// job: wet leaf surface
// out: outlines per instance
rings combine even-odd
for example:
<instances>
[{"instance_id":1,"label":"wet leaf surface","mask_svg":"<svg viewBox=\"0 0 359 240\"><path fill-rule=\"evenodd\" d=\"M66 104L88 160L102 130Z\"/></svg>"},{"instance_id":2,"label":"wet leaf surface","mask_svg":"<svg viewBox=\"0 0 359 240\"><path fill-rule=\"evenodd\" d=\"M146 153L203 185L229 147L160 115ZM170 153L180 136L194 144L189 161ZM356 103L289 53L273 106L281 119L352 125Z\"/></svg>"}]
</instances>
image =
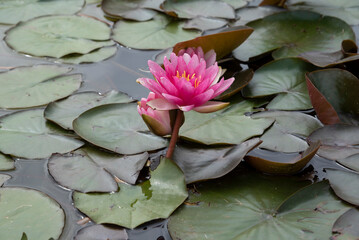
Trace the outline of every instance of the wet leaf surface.
<instances>
[{"instance_id":1,"label":"wet leaf surface","mask_svg":"<svg viewBox=\"0 0 359 240\"><path fill-rule=\"evenodd\" d=\"M283 11L282 9L275 7L268 6L264 6L262 7L249 7L243 8L236 10L236 19L239 19L232 25L237 26L245 25L248 23L255 20L260 19L278 12Z\"/></svg>"},{"instance_id":2,"label":"wet leaf surface","mask_svg":"<svg viewBox=\"0 0 359 240\"><path fill-rule=\"evenodd\" d=\"M0 189L0 218L2 223L0 227L0 237L3 239L21 239L24 232L29 239L48 240L51 238L58 239L64 226L65 215L59 204L48 196L38 191L24 188L12 187L4 187Z\"/></svg>"},{"instance_id":3,"label":"wet leaf surface","mask_svg":"<svg viewBox=\"0 0 359 240\"><path fill-rule=\"evenodd\" d=\"M62 127L66 129L72 130L72 123L79 115L88 110L94 107L111 103L124 103L133 101L129 96L123 93L112 90L106 93L102 94L95 92L84 92L75 94L63 100L51 103L47 106L44 112L44 115L46 119L56 123Z\"/></svg>"},{"instance_id":4,"label":"wet leaf surface","mask_svg":"<svg viewBox=\"0 0 359 240\"><path fill-rule=\"evenodd\" d=\"M76 54L69 56L62 57L62 58L58 60L59 62L67 64L73 64L90 63L99 62L107 59L115 55L117 49L116 45L111 47L104 47L93 51L87 54L82 55L80 54Z\"/></svg>"},{"instance_id":5,"label":"wet leaf surface","mask_svg":"<svg viewBox=\"0 0 359 240\"><path fill-rule=\"evenodd\" d=\"M236 146L230 147L204 148L194 148L189 146L177 146L174 152L173 158L177 165L181 168L185 175L186 183L190 183L203 180L218 178L230 172L242 161L244 156L250 151L260 144L262 142L257 138L255 138L244 142Z\"/></svg>"},{"instance_id":6,"label":"wet leaf surface","mask_svg":"<svg viewBox=\"0 0 359 240\"><path fill-rule=\"evenodd\" d=\"M1 73L0 76L0 108L24 108L44 105L53 101L66 97L78 89L79 89L82 83L82 78L81 74L63 75L71 71L71 68L52 65L34 65L36 66L22 67L15 68Z\"/></svg>"},{"instance_id":7,"label":"wet leaf surface","mask_svg":"<svg viewBox=\"0 0 359 240\"><path fill-rule=\"evenodd\" d=\"M341 214L348 210L348 206L335 197L330 190L326 181L313 184L305 187L308 183L290 178L265 176L246 170L242 170L215 181L210 181L196 186L196 191L190 194L189 200L170 217L168 228L173 239L284 239L328 239L331 235L332 225Z\"/></svg>"},{"instance_id":8,"label":"wet leaf surface","mask_svg":"<svg viewBox=\"0 0 359 240\"><path fill-rule=\"evenodd\" d=\"M81 114L73 123L73 127L76 133L83 138L93 144L120 154L133 154L160 149L167 146L167 141L164 139L155 135L150 132L137 111L137 104L133 103L134 104L109 104L93 108Z\"/></svg>"},{"instance_id":9,"label":"wet leaf surface","mask_svg":"<svg viewBox=\"0 0 359 240\"><path fill-rule=\"evenodd\" d=\"M82 146L84 143L74 138L65 131L54 125L46 122L46 121L43 117L43 109L36 109L34 110L22 111L7 115L0 118L0 152L18 157L29 158L45 158L49 157L54 153L64 153L69 152Z\"/></svg>"},{"instance_id":10,"label":"wet leaf surface","mask_svg":"<svg viewBox=\"0 0 359 240\"><path fill-rule=\"evenodd\" d=\"M0 154L0 169L1 171L14 169L15 168L14 161L10 156L5 155L1 153Z\"/></svg>"},{"instance_id":11,"label":"wet leaf surface","mask_svg":"<svg viewBox=\"0 0 359 240\"><path fill-rule=\"evenodd\" d=\"M113 39L121 44L131 48L142 49L162 49L166 48L171 47L178 42L184 41L200 36L201 32L196 30L187 30L183 29L184 22L175 20L163 14L158 14L153 17L153 19L145 22L137 22L126 20L121 20L116 23L113 29Z\"/></svg>"},{"instance_id":12,"label":"wet leaf surface","mask_svg":"<svg viewBox=\"0 0 359 240\"><path fill-rule=\"evenodd\" d=\"M201 17L197 17L195 18L187 20L183 27L185 29L197 29L203 31L220 28L225 26L228 22L226 20L222 19L214 18Z\"/></svg>"},{"instance_id":13,"label":"wet leaf surface","mask_svg":"<svg viewBox=\"0 0 359 240\"><path fill-rule=\"evenodd\" d=\"M86 214L97 223L110 223L130 228L134 228L143 223L154 219L163 218L167 218L187 197L187 192L183 172L169 159L163 159L156 170L152 171L150 180L144 182L139 185L133 186L121 183L119 185L121 191L111 194L105 194L95 193L87 194L75 192L73 196L75 207Z\"/></svg>"},{"instance_id":14,"label":"wet leaf surface","mask_svg":"<svg viewBox=\"0 0 359 240\"><path fill-rule=\"evenodd\" d=\"M279 13L265 17L265 18L248 23L247 26L254 28L254 32L244 44L235 49L233 53L236 58L243 61L247 61L257 56L271 52L274 59L297 56L302 53L310 51L329 52L340 50L341 42L346 39L355 40L355 36L349 25L339 19L327 16L324 17L319 14L307 11L291 11Z\"/></svg>"},{"instance_id":15,"label":"wet leaf surface","mask_svg":"<svg viewBox=\"0 0 359 240\"><path fill-rule=\"evenodd\" d=\"M128 236L126 230L124 229L111 226L101 225L94 225L81 229L75 237L74 240L128 240Z\"/></svg>"},{"instance_id":16,"label":"wet leaf surface","mask_svg":"<svg viewBox=\"0 0 359 240\"><path fill-rule=\"evenodd\" d=\"M345 213L337 219L333 226L333 232L337 234L334 239L341 240L346 240L344 239L350 240L354 240L359 238L359 210L356 208L352 208Z\"/></svg>"},{"instance_id":17,"label":"wet leaf surface","mask_svg":"<svg viewBox=\"0 0 359 240\"><path fill-rule=\"evenodd\" d=\"M359 172L359 154L354 154L344 158L336 160L338 161L338 162L346 167L356 171ZM359 147L358 150L359 152Z\"/></svg>"},{"instance_id":18,"label":"wet leaf surface","mask_svg":"<svg viewBox=\"0 0 359 240\"><path fill-rule=\"evenodd\" d=\"M244 97L260 97L277 94L272 101L267 106L268 109L286 110L303 110L312 108L305 80L305 73L316 69L314 66L299 59L293 58L287 58L273 61L260 67L255 73L252 80L249 83L242 91Z\"/></svg>"}]
</instances>

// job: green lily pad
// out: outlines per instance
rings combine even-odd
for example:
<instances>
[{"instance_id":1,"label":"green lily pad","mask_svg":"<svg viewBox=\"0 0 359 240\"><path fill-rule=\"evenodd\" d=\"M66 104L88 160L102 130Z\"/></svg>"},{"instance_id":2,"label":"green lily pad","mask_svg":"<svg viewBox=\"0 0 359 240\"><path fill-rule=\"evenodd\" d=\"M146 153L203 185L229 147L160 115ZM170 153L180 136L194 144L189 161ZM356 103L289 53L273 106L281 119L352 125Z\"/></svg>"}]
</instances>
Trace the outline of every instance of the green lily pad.
<instances>
[{"instance_id":1,"label":"green lily pad","mask_svg":"<svg viewBox=\"0 0 359 240\"><path fill-rule=\"evenodd\" d=\"M11 170L15 168L14 161L12 158L1 153L0 154L0 170L2 171L7 170Z\"/></svg>"},{"instance_id":2,"label":"green lily pad","mask_svg":"<svg viewBox=\"0 0 359 240\"><path fill-rule=\"evenodd\" d=\"M0 187L8 180L12 177L6 174L0 174Z\"/></svg>"},{"instance_id":3,"label":"green lily pad","mask_svg":"<svg viewBox=\"0 0 359 240\"><path fill-rule=\"evenodd\" d=\"M65 13L70 15L75 13L81 10L85 3L85 0L58 0L54 1L32 0L24 0L20 1L6 0L0 0L0 23L5 24L15 24L21 21L25 21L35 17L46 15L62 14Z\"/></svg>"},{"instance_id":4,"label":"green lily pad","mask_svg":"<svg viewBox=\"0 0 359 240\"><path fill-rule=\"evenodd\" d=\"M339 124L335 125L328 125L318 129L311 134L307 139L308 143L313 143L319 141L321 142L321 146L317 154L325 158L333 160L337 160L346 158L355 154L359 154L359 126L354 126Z\"/></svg>"},{"instance_id":5,"label":"green lily pad","mask_svg":"<svg viewBox=\"0 0 359 240\"><path fill-rule=\"evenodd\" d=\"M158 12L154 10L160 10L160 6L164 0L103 0L101 5L104 12L108 15L114 18L123 18L131 20L140 21L147 21L153 18Z\"/></svg>"},{"instance_id":6,"label":"green lily pad","mask_svg":"<svg viewBox=\"0 0 359 240\"><path fill-rule=\"evenodd\" d=\"M350 207L335 197L326 181L317 183L304 187L308 182L296 181L292 178L277 178L260 175L247 170L236 172L220 180L207 182L196 186L196 191L190 194L188 201L171 216L168 225L169 231L173 239L234 239L238 240L259 239L277 240L282 239L330 239L332 226L336 219Z\"/></svg>"},{"instance_id":7,"label":"green lily pad","mask_svg":"<svg viewBox=\"0 0 359 240\"><path fill-rule=\"evenodd\" d=\"M309 147L304 138L308 136L313 132L323 126L322 125L319 120L309 115L303 113L295 112L273 111L268 111L266 112L257 113L250 116L254 119L275 119L275 122L271 128L264 133L261 137L262 143L259 148L262 148L274 151L285 152L287 153L304 151ZM314 141L313 144L316 142L318 141Z\"/></svg>"},{"instance_id":8,"label":"green lily pad","mask_svg":"<svg viewBox=\"0 0 359 240\"><path fill-rule=\"evenodd\" d=\"M345 158L339 159L337 160L338 162L346 167L356 171L359 172L359 154L354 154ZM359 148L358 149L359 151Z\"/></svg>"},{"instance_id":9,"label":"green lily pad","mask_svg":"<svg viewBox=\"0 0 359 240\"><path fill-rule=\"evenodd\" d=\"M83 192L109 192L118 190L118 186L115 180L116 177L129 183L135 184L140 171L142 169L148 158L148 153L146 152L138 155L122 156L101 151L88 147L77 150L69 155L62 155L56 154L51 157L48 163L49 172L57 182L61 185L71 189Z\"/></svg>"},{"instance_id":10,"label":"green lily pad","mask_svg":"<svg viewBox=\"0 0 359 240\"><path fill-rule=\"evenodd\" d=\"M95 145L122 154L132 154L141 153L145 151L150 151L159 149L167 146L167 141L161 137L154 135L150 132L137 111L137 104L133 103L129 104L119 104L109 104L93 108L81 114L77 119L73 121L73 128L78 135Z\"/></svg>"},{"instance_id":11,"label":"green lily pad","mask_svg":"<svg viewBox=\"0 0 359 240\"><path fill-rule=\"evenodd\" d=\"M223 27L229 23L225 20L223 19L213 18L201 17L197 17L192 19L187 20L183 27L185 29L197 29L203 31L220 28Z\"/></svg>"},{"instance_id":12,"label":"green lily pad","mask_svg":"<svg viewBox=\"0 0 359 240\"><path fill-rule=\"evenodd\" d=\"M69 56L65 56L59 59L58 61L62 63L71 64L90 63L99 62L107 59L116 54L117 49L116 45L111 47L105 47L95 50L94 51L87 54L82 55L80 54L76 54Z\"/></svg>"},{"instance_id":13,"label":"green lily pad","mask_svg":"<svg viewBox=\"0 0 359 240\"><path fill-rule=\"evenodd\" d=\"M7 31L6 34L5 40L9 47L21 53L28 54L35 56L45 56L59 58L73 53L86 54L101 47L114 45L114 42L109 40L110 38L111 30L107 24L89 17L79 16L46 16L33 19L26 22L22 22Z\"/></svg>"},{"instance_id":14,"label":"green lily pad","mask_svg":"<svg viewBox=\"0 0 359 240\"><path fill-rule=\"evenodd\" d=\"M158 14L153 17L153 19L145 22L137 22L125 20L121 20L116 23L113 30L113 39L121 44L131 48L144 49L162 49L166 48L171 47L178 42L184 41L200 36L201 32L196 30L187 30L183 29L184 22L175 20L163 14Z\"/></svg>"},{"instance_id":15,"label":"green lily pad","mask_svg":"<svg viewBox=\"0 0 359 240\"><path fill-rule=\"evenodd\" d=\"M330 16L323 16L319 14L307 11L291 11L289 12L283 12L268 16L262 19L248 23L247 26L254 28L254 32L244 44L235 49L233 53L236 58L242 61L247 61L254 57L271 52L274 59L289 57L295 57L302 53L310 51L329 52L340 50L341 42L346 39L355 40L355 36L350 26L341 20Z\"/></svg>"},{"instance_id":16,"label":"green lily pad","mask_svg":"<svg viewBox=\"0 0 359 240\"><path fill-rule=\"evenodd\" d=\"M188 196L183 173L170 159L162 159L160 164L157 169L151 172L151 178L139 185L133 186L121 183L119 185L120 191L115 193L109 194L94 193L88 194L74 192L73 196L75 207L87 215L97 223L110 223L130 228L134 228L143 223L154 219L163 218L167 218Z\"/></svg>"},{"instance_id":17,"label":"green lily pad","mask_svg":"<svg viewBox=\"0 0 359 240\"><path fill-rule=\"evenodd\" d=\"M181 128L179 133L181 137L187 140L193 141L208 145L215 144L238 144L254 136L257 136L263 134L264 130L268 128L274 121L273 119L253 119L249 116L245 116L244 113L253 111L253 107L262 105L264 101L241 101L243 102L233 104L222 110L212 113L204 114L198 113L194 111L186 112L185 117L185 123Z\"/></svg>"},{"instance_id":18,"label":"green lily pad","mask_svg":"<svg viewBox=\"0 0 359 240\"><path fill-rule=\"evenodd\" d=\"M313 72L307 74L307 84L312 103L319 119L325 124L333 124L341 122L351 124L359 125L359 99L357 95L359 91L359 80L356 76L349 72L341 69L326 69Z\"/></svg>"},{"instance_id":19,"label":"green lily pad","mask_svg":"<svg viewBox=\"0 0 359 240\"><path fill-rule=\"evenodd\" d=\"M47 106L44 112L44 115L46 119L56 123L60 126L68 130L72 130L72 123L79 115L88 110L94 107L111 103L124 103L133 101L129 96L123 93L115 91L109 91L109 92L102 94L95 92L83 92L75 94L63 100L51 103Z\"/></svg>"},{"instance_id":20,"label":"green lily pad","mask_svg":"<svg viewBox=\"0 0 359 240\"><path fill-rule=\"evenodd\" d=\"M7 115L0 118L0 152L18 157L29 158L45 158L49 157L54 153L66 153L82 146L84 142L75 139L65 131L58 127L46 122L43 116L43 109L36 109L34 110L22 111Z\"/></svg>"},{"instance_id":21,"label":"green lily pad","mask_svg":"<svg viewBox=\"0 0 359 240\"><path fill-rule=\"evenodd\" d=\"M337 219L337 220L334 224L332 231L337 234L334 235L334 239L341 240L355 240L359 238L359 210L356 208L352 208L345 213Z\"/></svg>"},{"instance_id":22,"label":"green lily pad","mask_svg":"<svg viewBox=\"0 0 359 240\"><path fill-rule=\"evenodd\" d=\"M165 12L180 18L184 18L189 19L194 18L200 16L205 17L209 17L229 19L234 19L235 17L234 9L230 5L226 3L221 1L207 0L206 1L202 0L166 0L162 6Z\"/></svg>"},{"instance_id":23,"label":"green lily pad","mask_svg":"<svg viewBox=\"0 0 359 240\"><path fill-rule=\"evenodd\" d=\"M354 205L359 205L359 184L358 186L359 179L359 175L357 172L353 172L338 170L330 169L326 169L328 179L332 188L337 196L346 201Z\"/></svg>"},{"instance_id":24,"label":"green lily pad","mask_svg":"<svg viewBox=\"0 0 359 240\"><path fill-rule=\"evenodd\" d=\"M0 237L3 239L21 239L24 232L28 239L44 240L48 240L51 238L58 239L62 232L63 226L64 228L65 215L59 204L48 196L38 191L30 189L14 187L0 188L0 217L1 221L0 230Z\"/></svg>"},{"instance_id":25,"label":"green lily pad","mask_svg":"<svg viewBox=\"0 0 359 240\"><path fill-rule=\"evenodd\" d=\"M249 7L243 8L236 10L236 19L239 19L234 23L231 25L238 26L245 25L250 22L255 20L260 19L273 14L276 13L283 11L284 10L276 7L268 6L264 6L262 7Z\"/></svg>"},{"instance_id":26,"label":"green lily pad","mask_svg":"<svg viewBox=\"0 0 359 240\"><path fill-rule=\"evenodd\" d=\"M220 0L230 5L235 9L238 9L246 6L251 0Z\"/></svg>"},{"instance_id":27,"label":"green lily pad","mask_svg":"<svg viewBox=\"0 0 359 240\"><path fill-rule=\"evenodd\" d=\"M306 10L310 11L317 12L324 15L336 17L341 19L351 25L355 25L359 24L359 2L355 0L340 1L332 0L287 0L286 5L289 10Z\"/></svg>"},{"instance_id":28,"label":"green lily pad","mask_svg":"<svg viewBox=\"0 0 359 240\"><path fill-rule=\"evenodd\" d=\"M174 152L173 159L180 168L181 168L185 175L186 184L202 180L212 179L221 177L233 170L243 159L246 154L260 144L261 142L257 137L233 147L202 148L197 148L182 146L177 146Z\"/></svg>"},{"instance_id":29,"label":"green lily pad","mask_svg":"<svg viewBox=\"0 0 359 240\"><path fill-rule=\"evenodd\" d=\"M66 67L61 67L54 65L34 65L36 66L24 67L20 67L4 72L0 73L0 108L24 108L44 105L50 102L66 97L75 91L81 86L82 80L81 74L66 75L60 76L61 75L67 73L73 69Z\"/></svg>"},{"instance_id":30,"label":"green lily pad","mask_svg":"<svg viewBox=\"0 0 359 240\"><path fill-rule=\"evenodd\" d=\"M75 240L128 240L128 236L126 230L122 228L116 228L112 226L100 225L94 225L92 226L86 227L80 230L77 234L75 238Z\"/></svg>"},{"instance_id":31,"label":"green lily pad","mask_svg":"<svg viewBox=\"0 0 359 240\"><path fill-rule=\"evenodd\" d=\"M305 73L316 69L313 65L296 58L290 58L286 59L281 59L273 61L260 67L255 73L252 80L249 83L242 91L244 97L260 97L277 94L277 95L267 106L268 109L286 110L300 110L312 108L305 80Z\"/></svg>"}]
</instances>

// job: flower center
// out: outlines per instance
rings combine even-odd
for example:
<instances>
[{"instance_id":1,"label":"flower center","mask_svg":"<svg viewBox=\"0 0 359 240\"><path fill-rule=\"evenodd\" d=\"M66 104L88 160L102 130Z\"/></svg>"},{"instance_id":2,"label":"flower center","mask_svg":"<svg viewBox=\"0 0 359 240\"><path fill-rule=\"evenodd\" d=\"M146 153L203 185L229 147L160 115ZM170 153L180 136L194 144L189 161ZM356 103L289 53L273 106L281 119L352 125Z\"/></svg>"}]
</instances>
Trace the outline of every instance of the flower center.
<instances>
[{"instance_id":1,"label":"flower center","mask_svg":"<svg viewBox=\"0 0 359 240\"><path fill-rule=\"evenodd\" d=\"M192 83L195 88L198 87L198 86L201 81L201 76L200 76L197 78L195 73L191 74L193 75L191 77L189 73L188 75L185 70L182 74L181 76L178 70L176 76L178 78L183 78L187 80L187 81Z\"/></svg>"}]
</instances>

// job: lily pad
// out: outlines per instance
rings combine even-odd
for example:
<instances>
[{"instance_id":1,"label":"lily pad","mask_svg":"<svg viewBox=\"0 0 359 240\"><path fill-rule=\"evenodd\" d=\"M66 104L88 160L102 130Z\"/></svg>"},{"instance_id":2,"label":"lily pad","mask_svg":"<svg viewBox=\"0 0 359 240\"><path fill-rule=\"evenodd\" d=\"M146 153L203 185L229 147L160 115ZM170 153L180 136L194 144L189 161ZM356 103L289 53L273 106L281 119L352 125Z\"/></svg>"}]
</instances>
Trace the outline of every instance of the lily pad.
<instances>
[{"instance_id":1,"label":"lily pad","mask_svg":"<svg viewBox=\"0 0 359 240\"><path fill-rule=\"evenodd\" d=\"M95 225L87 227L86 227L80 230L76 236L75 236L74 240L128 240L128 236L126 230L122 228L117 228L104 225Z\"/></svg>"},{"instance_id":2,"label":"lily pad","mask_svg":"<svg viewBox=\"0 0 359 240\"><path fill-rule=\"evenodd\" d=\"M254 119L275 119L275 122L271 128L264 133L261 137L261 140L264 142L259 146L262 148L274 151L285 152L287 153L305 151L308 147L308 146L305 140L305 137L309 136L312 132L321 127L322 125L319 120L309 115L303 113L295 112L273 111L268 111L255 114L251 116ZM313 144L317 142L318 141L314 141Z\"/></svg>"},{"instance_id":3,"label":"lily pad","mask_svg":"<svg viewBox=\"0 0 359 240\"><path fill-rule=\"evenodd\" d=\"M201 32L196 30L187 30L183 29L184 22L182 21L175 20L163 14L158 14L153 17L153 19L145 22L137 22L126 20L121 20L116 23L113 30L113 39L121 44L131 48L144 49L162 49L166 48L171 47L178 42L184 41L200 36Z\"/></svg>"},{"instance_id":4,"label":"lily pad","mask_svg":"<svg viewBox=\"0 0 359 240\"><path fill-rule=\"evenodd\" d=\"M330 239L332 226L336 219L350 207L335 197L326 181L317 183L304 187L309 182L300 182L288 177L276 178L257 174L246 170L236 172L220 180L207 182L196 186L196 191L190 194L188 201L171 216L168 225L169 231L173 239L234 239L238 240L245 239L267 239L271 240L284 239Z\"/></svg>"},{"instance_id":5,"label":"lily pad","mask_svg":"<svg viewBox=\"0 0 359 240\"><path fill-rule=\"evenodd\" d=\"M253 107L262 105L264 101L243 101L239 103L235 103L224 109L213 113L203 114L192 111L186 112L185 117L186 121L180 130L180 136L185 139L209 145L216 144L238 144L252 137L260 135L274 122L274 119L253 119L249 116L245 116L244 113L253 111Z\"/></svg>"},{"instance_id":6,"label":"lily pad","mask_svg":"<svg viewBox=\"0 0 359 240\"><path fill-rule=\"evenodd\" d=\"M46 16L33 19L26 22L22 22L7 31L6 34L5 40L9 47L21 53L28 54L35 56L45 56L59 58L74 53L85 54L102 47L114 45L114 42L109 40L110 38L111 30L107 24L89 17L79 16Z\"/></svg>"},{"instance_id":7,"label":"lily pad","mask_svg":"<svg viewBox=\"0 0 359 240\"><path fill-rule=\"evenodd\" d=\"M249 7L243 8L236 10L236 19L239 19L234 23L231 25L238 26L245 25L250 22L255 20L260 19L273 14L276 13L283 11L284 10L276 7L268 6L264 6L262 7Z\"/></svg>"},{"instance_id":8,"label":"lily pad","mask_svg":"<svg viewBox=\"0 0 359 240\"><path fill-rule=\"evenodd\" d=\"M14 169L15 168L14 161L12 158L1 153L0 154L0 169L1 171Z\"/></svg>"},{"instance_id":9,"label":"lily pad","mask_svg":"<svg viewBox=\"0 0 359 240\"><path fill-rule=\"evenodd\" d=\"M63 186L75 190L83 192L109 192L118 190L118 186L115 177L125 181L131 184L135 184L140 171L142 169L148 158L148 153L146 152L138 155L122 156L100 151L93 148L86 147L67 155L62 155L56 154L51 157L48 163L49 172L54 178L58 182Z\"/></svg>"},{"instance_id":10,"label":"lily pad","mask_svg":"<svg viewBox=\"0 0 359 240\"><path fill-rule=\"evenodd\" d=\"M32 0L15 1L11 0L1 0L0 3L1 6L0 11L0 23L5 24L15 24L21 21L25 21L37 17L45 15L63 14L64 13L71 15L81 10L85 3L85 0L58 0L54 1Z\"/></svg>"},{"instance_id":11,"label":"lily pad","mask_svg":"<svg viewBox=\"0 0 359 240\"><path fill-rule=\"evenodd\" d=\"M14 187L6 187L0 188L0 220L1 218L0 235L1 239L21 239L24 232L28 239L44 240L48 240L51 238L58 239L62 232L63 226L64 228L65 215L59 204L48 196L38 191L30 189Z\"/></svg>"},{"instance_id":12,"label":"lily pad","mask_svg":"<svg viewBox=\"0 0 359 240\"><path fill-rule=\"evenodd\" d=\"M337 160L338 162L346 167L356 171L359 172L359 154L354 154L345 158L339 159ZM358 149L359 151L359 148Z\"/></svg>"},{"instance_id":13,"label":"lily pad","mask_svg":"<svg viewBox=\"0 0 359 240\"><path fill-rule=\"evenodd\" d=\"M326 169L328 179L332 188L337 196L346 201L350 203L358 206L359 204L359 184L358 186L359 178L359 174L355 172L343 171L342 170Z\"/></svg>"},{"instance_id":14,"label":"lily pad","mask_svg":"<svg viewBox=\"0 0 359 240\"><path fill-rule=\"evenodd\" d=\"M104 12L108 15L115 18L122 18L139 21L146 21L151 19L158 13L153 9L160 10L160 6L164 0L103 0L101 5Z\"/></svg>"},{"instance_id":15,"label":"lily pad","mask_svg":"<svg viewBox=\"0 0 359 240\"><path fill-rule=\"evenodd\" d=\"M167 146L167 141L164 139L150 133L147 127L140 116L137 111L137 104L119 104L109 104L93 108L81 114L73 123L73 127L76 133L83 138L91 143L106 149L122 154L132 154L141 153L145 151L150 151L159 149Z\"/></svg>"},{"instance_id":16,"label":"lily pad","mask_svg":"<svg viewBox=\"0 0 359 240\"><path fill-rule=\"evenodd\" d=\"M261 142L257 137L233 147L202 148L197 148L182 146L177 146L174 152L173 159L185 174L186 184L202 180L212 179L221 177L231 171L242 161L244 156L250 151L260 144Z\"/></svg>"},{"instance_id":17,"label":"lily pad","mask_svg":"<svg viewBox=\"0 0 359 240\"><path fill-rule=\"evenodd\" d=\"M244 97L260 97L277 94L276 96L267 106L268 109L286 110L303 110L312 108L305 80L305 73L316 69L313 65L296 58L289 58L285 59L281 59L273 61L260 67L255 73L252 80L249 83L242 91Z\"/></svg>"},{"instance_id":18,"label":"lily pad","mask_svg":"<svg viewBox=\"0 0 359 240\"><path fill-rule=\"evenodd\" d=\"M250 153L245 159L246 161L259 171L272 174L293 174L297 173L303 169L306 165L314 156L318 150L320 146L320 142L316 142L318 143L312 145L308 147L308 149L300 154L296 154L296 156L292 157L288 157L285 155L281 155L273 153L268 154L268 152L260 149Z\"/></svg>"},{"instance_id":19,"label":"lily pad","mask_svg":"<svg viewBox=\"0 0 359 240\"><path fill-rule=\"evenodd\" d=\"M103 94L100 94L96 92L83 92L75 94L63 100L51 103L47 106L44 112L44 115L46 119L56 123L65 129L72 130L72 124L73 120L77 118L81 114L86 111L94 107L111 103L124 103L133 101L129 96L123 93L119 92L113 90Z\"/></svg>"},{"instance_id":20,"label":"lily pad","mask_svg":"<svg viewBox=\"0 0 359 240\"><path fill-rule=\"evenodd\" d=\"M253 31L253 28L243 27L236 27L232 28L228 28L221 32L213 34L202 36L197 38L182 42L177 43L173 48L173 52L177 54L182 49L193 47L201 47L205 53L213 49L216 53L217 60L220 59L229 54L249 37Z\"/></svg>"},{"instance_id":21,"label":"lily pad","mask_svg":"<svg viewBox=\"0 0 359 240\"><path fill-rule=\"evenodd\" d=\"M111 47L105 47L95 50L94 51L87 54L82 55L80 54L76 54L69 56L65 56L59 59L58 61L62 63L71 64L90 63L99 62L107 59L116 54L117 49L116 45Z\"/></svg>"},{"instance_id":22,"label":"lily pad","mask_svg":"<svg viewBox=\"0 0 359 240\"><path fill-rule=\"evenodd\" d=\"M328 159L334 160L343 159L355 154L359 154L359 126L354 126L339 124L335 125L328 125L318 129L311 134L307 140L310 143L321 141L321 146L317 154Z\"/></svg>"},{"instance_id":23,"label":"lily pad","mask_svg":"<svg viewBox=\"0 0 359 240\"><path fill-rule=\"evenodd\" d=\"M359 125L359 99L356 94L359 92L359 79L354 75L347 71L340 69L326 69L313 72L307 74L307 84L311 100L319 119L325 124L333 124L341 122L351 124Z\"/></svg>"},{"instance_id":24,"label":"lily pad","mask_svg":"<svg viewBox=\"0 0 359 240\"><path fill-rule=\"evenodd\" d=\"M192 19L187 20L183 27L185 29L197 29L203 31L220 28L225 26L228 22L226 20L222 19L214 18L201 17L197 17Z\"/></svg>"},{"instance_id":25,"label":"lily pad","mask_svg":"<svg viewBox=\"0 0 359 240\"><path fill-rule=\"evenodd\" d=\"M206 17L211 17L229 19L234 19L235 17L234 9L228 4L222 1L206 0L166 0L162 6L165 12L180 18L184 18L189 19L194 18L199 16Z\"/></svg>"},{"instance_id":26,"label":"lily pad","mask_svg":"<svg viewBox=\"0 0 359 240\"><path fill-rule=\"evenodd\" d=\"M74 192L73 196L75 207L87 215L97 223L110 223L130 228L134 228L143 223L154 219L163 218L167 218L188 196L183 173L170 159L162 159L160 164L157 169L151 172L151 179L144 182L139 185L133 186L121 183L119 184L120 190L119 192L108 194L93 193L89 194Z\"/></svg>"},{"instance_id":27,"label":"lily pad","mask_svg":"<svg viewBox=\"0 0 359 240\"><path fill-rule=\"evenodd\" d=\"M338 218L334 224L332 231L335 233L334 239L343 240L354 240L359 238L359 210L356 208L352 208Z\"/></svg>"},{"instance_id":28,"label":"lily pad","mask_svg":"<svg viewBox=\"0 0 359 240\"><path fill-rule=\"evenodd\" d=\"M330 16L323 16L319 14L307 11L291 11L289 12L283 12L271 15L259 20L248 23L247 26L254 28L254 32L244 44L235 49L233 53L236 58L242 61L247 61L257 56L271 52L274 59L297 56L302 53L310 51L329 52L340 50L342 40L349 39L355 41L355 36L353 31L350 26L341 20Z\"/></svg>"},{"instance_id":29,"label":"lily pad","mask_svg":"<svg viewBox=\"0 0 359 240\"><path fill-rule=\"evenodd\" d=\"M18 157L29 158L45 158L49 157L54 153L66 153L82 146L84 142L75 139L65 131L58 127L46 122L43 116L43 109L36 109L34 110L22 111L7 115L0 118L0 152Z\"/></svg>"},{"instance_id":30,"label":"lily pad","mask_svg":"<svg viewBox=\"0 0 359 240\"><path fill-rule=\"evenodd\" d=\"M0 174L0 187L8 180L12 177L6 174Z\"/></svg>"},{"instance_id":31,"label":"lily pad","mask_svg":"<svg viewBox=\"0 0 359 240\"><path fill-rule=\"evenodd\" d=\"M359 24L359 2L355 0L340 1L332 0L287 0L286 5L289 10L306 10L310 11L317 12L324 15L336 17L341 19L351 25L355 25Z\"/></svg>"},{"instance_id":32,"label":"lily pad","mask_svg":"<svg viewBox=\"0 0 359 240\"><path fill-rule=\"evenodd\" d=\"M251 0L220 0L230 5L235 9L238 9L246 6Z\"/></svg>"},{"instance_id":33,"label":"lily pad","mask_svg":"<svg viewBox=\"0 0 359 240\"><path fill-rule=\"evenodd\" d=\"M66 75L60 76L61 75L67 73L72 70L71 68L52 65L35 65L37 66L24 67L20 67L4 72L0 73L0 108L24 108L44 105L50 102L66 97L75 91L81 86L82 80L81 74Z\"/></svg>"}]
</instances>

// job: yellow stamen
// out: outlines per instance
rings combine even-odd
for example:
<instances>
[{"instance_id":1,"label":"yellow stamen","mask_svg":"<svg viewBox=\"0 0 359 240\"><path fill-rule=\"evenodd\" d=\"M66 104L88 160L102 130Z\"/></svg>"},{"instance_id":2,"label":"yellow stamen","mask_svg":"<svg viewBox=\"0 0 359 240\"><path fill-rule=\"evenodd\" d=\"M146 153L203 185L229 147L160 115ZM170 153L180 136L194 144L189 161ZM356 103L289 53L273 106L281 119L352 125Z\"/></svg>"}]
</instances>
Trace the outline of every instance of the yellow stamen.
<instances>
[{"instance_id":1,"label":"yellow stamen","mask_svg":"<svg viewBox=\"0 0 359 240\"><path fill-rule=\"evenodd\" d=\"M178 70L176 74L176 75L177 78L184 78L188 81L190 81L194 78L195 78L194 82L194 86L195 88L198 87L199 83L200 85L201 80L201 76L198 77L200 78L196 78L195 79L196 75L194 72L191 77L189 73L187 76L186 71L183 72L181 76Z\"/></svg>"}]
</instances>

